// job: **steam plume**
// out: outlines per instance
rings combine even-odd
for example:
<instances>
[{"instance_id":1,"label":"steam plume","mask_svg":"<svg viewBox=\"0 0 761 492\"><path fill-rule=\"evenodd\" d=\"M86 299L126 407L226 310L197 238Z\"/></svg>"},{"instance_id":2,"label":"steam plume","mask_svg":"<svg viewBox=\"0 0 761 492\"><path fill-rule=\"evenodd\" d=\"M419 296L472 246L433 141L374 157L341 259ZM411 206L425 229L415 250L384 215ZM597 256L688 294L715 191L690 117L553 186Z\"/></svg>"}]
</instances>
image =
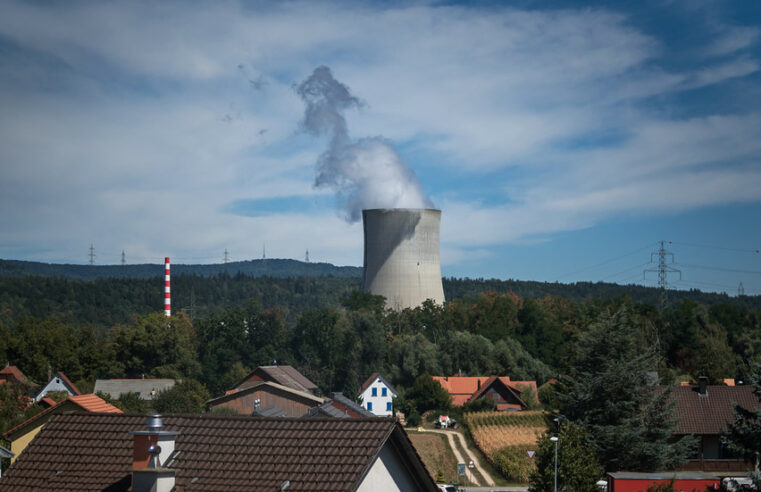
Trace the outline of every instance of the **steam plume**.
<instances>
[{"instance_id":1,"label":"steam plume","mask_svg":"<svg viewBox=\"0 0 761 492\"><path fill-rule=\"evenodd\" d=\"M420 181L386 139L380 136L351 141L343 113L346 109L362 107L361 101L352 95L346 86L334 79L328 66L320 66L315 69L312 75L295 89L306 105L302 128L312 135L330 135L329 148L320 156L316 165L315 187L327 187L335 191L339 202L346 214L346 219L351 222L360 221L362 209L372 208L432 208L432 202L424 195Z\"/></svg>"}]
</instances>

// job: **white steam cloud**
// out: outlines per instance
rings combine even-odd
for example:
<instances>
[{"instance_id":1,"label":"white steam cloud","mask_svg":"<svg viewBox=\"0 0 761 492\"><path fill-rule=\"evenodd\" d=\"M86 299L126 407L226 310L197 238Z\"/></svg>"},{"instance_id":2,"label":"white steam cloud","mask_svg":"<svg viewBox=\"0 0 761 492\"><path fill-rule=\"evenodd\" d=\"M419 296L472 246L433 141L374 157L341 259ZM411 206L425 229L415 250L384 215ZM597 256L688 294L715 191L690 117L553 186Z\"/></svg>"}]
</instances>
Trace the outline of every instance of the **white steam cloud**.
<instances>
[{"instance_id":1,"label":"white steam cloud","mask_svg":"<svg viewBox=\"0 0 761 492\"><path fill-rule=\"evenodd\" d=\"M326 187L335 191L339 202L346 214L346 220L353 222L360 220L362 210L372 208L432 208L433 204L424 194L420 181L386 139L380 136L351 140L343 113L346 109L362 107L361 101L352 95L346 86L334 79L328 66L320 66L303 82L295 89L306 105L302 128L312 135L327 135L331 137L328 149L320 156L316 165L315 187Z\"/></svg>"}]
</instances>

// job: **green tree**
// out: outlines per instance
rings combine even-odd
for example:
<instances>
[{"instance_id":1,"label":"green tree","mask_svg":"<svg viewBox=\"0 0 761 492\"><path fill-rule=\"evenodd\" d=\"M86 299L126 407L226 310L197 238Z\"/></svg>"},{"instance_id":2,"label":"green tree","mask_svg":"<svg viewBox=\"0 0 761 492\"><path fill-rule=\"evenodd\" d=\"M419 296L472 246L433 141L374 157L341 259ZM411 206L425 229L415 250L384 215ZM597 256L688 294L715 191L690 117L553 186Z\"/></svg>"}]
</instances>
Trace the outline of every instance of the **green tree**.
<instances>
[{"instance_id":1,"label":"green tree","mask_svg":"<svg viewBox=\"0 0 761 492\"><path fill-rule=\"evenodd\" d=\"M589 441L589 437L584 431L582 427L573 423L567 423L559 427L557 450L558 490L572 492L599 492L599 487L595 484L603 474L603 469L595 458L594 447ZM534 458L536 466L530 476L529 492L550 492L554 490L555 468L555 443L549 439L553 436L548 433L539 438L537 451Z\"/></svg>"},{"instance_id":2,"label":"green tree","mask_svg":"<svg viewBox=\"0 0 761 492\"><path fill-rule=\"evenodd\" d=\"M590 437L595 449L595 455L607 472L625 469L637 471L653 471L659 469L672 469L685 462L696 444L693 437L684 437L675 441L673 435L677 422L673 415L673 406L669 390L648 384L647 372L658 366L657 354L638 337L638 328L625 308L612 315L605 314L579 339L575 362L568 377L562 378L555 389L560 412L564 418L581 426Z\"/></svg>"},{"instance_id":3,"label":"green tree","mask_svg":"<svg viewBox=\"0 0 761 492\"><path fill-rule=\"evenodd\" d=\"M205 402L210 399L210 395L207 389L199 382L195 380L189 379L176 384L171 388L161 391L154 399L152 403L153 408L158 412L163 413L200 413L204 412Z\"/></svg>"},{"instance_id":4,"label":"green tree","mask_svg":"<svg viewBox=\"0 0 761 492\"><path fill-rule=\"evenodd\" d=\"M755 410L747 409L735 403L735 422L729 425L727 434L723 439L724 443L747 462L753 465L756 471L761 467L761 408ZM750 378L750 383L753 387L754 394L758 397L761 404L761 364L756 363L753 367L753 372Z\"/></svg>"},{"instance_id":5,"label":"green tree","mask_svg":"<svg viewBox=\"0 0 761 492\"><path fill-rule=\"evenodd\" d=\"M144 375L169 378L195 377L200 374L200 365L198 361L198 341L195 330L187 317L181 313L170 318L161 313L155 313L140 317L136 317L131 325L115 327L112 334L116 360L123 365L124 373L129 377L140 377Z\"/></svg>"},{"instance_id":6,"label":"green tree","mask_svg":"<svg viewBox=\"0 0 761 492\"><path fill-rule=\"evenodd\" d=\"M430 410L447 410L451 408L452 404L452 397L443 387L428 374L422 374L416 378L412 387L405 393L405 397L420 414Z\"/></svg>"}]
</instances>

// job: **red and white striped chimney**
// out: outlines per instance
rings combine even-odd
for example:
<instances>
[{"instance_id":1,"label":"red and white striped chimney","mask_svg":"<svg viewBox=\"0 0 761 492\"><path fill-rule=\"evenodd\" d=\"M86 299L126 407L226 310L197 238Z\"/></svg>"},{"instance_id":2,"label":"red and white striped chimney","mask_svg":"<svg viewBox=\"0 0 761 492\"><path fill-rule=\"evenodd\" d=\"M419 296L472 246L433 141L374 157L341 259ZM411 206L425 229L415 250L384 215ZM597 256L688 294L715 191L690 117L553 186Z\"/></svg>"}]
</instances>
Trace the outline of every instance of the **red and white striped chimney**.
<instances>
[{"instance_id":1,"label":"red and white striped chimney","mask_svg":"<svg viewBox=\"0 0 761 492\"><path fill-rule=\"evenodd\" d=\"M164 309L166 317L171 317L171 308L170 279L170 258L165 256L165 288L164 295L165 299L164 302Z\"/></svg>"}]
</instances>

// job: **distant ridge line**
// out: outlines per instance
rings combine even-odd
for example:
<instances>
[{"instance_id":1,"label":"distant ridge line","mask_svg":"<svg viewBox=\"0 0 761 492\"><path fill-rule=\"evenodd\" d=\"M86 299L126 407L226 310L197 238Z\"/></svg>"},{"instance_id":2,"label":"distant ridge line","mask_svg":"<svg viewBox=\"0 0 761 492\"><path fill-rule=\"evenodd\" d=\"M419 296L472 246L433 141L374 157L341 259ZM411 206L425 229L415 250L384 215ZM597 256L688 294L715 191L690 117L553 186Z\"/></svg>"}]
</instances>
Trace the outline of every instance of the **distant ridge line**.
<instances>
[{"instance_id":1,"label":"distant ridge line","mask_svg":"<svg viewBox=\"0 0 761 492\"><path fill-rule=\"evenodd\" d=\"M0 276L7 277L34 275L38 276L59 277L75 280L89 280L113 278L124 278L141 279L164 276L164 263L150 263L118 265L92 265L62 264L15 260L0 259ZM232 276L240 274L252 276L266 276L282 278L303 276L305 262L296 260L269 258L265 260L260 259L214 264L189 264L173 263L172 268L172 275L194 275L208 277L227 273ZM310 263L310 276L329 276L341 278L350 278L361 277L362 267L338 266L327 263Z\"/></svg>"}]
</instances>

